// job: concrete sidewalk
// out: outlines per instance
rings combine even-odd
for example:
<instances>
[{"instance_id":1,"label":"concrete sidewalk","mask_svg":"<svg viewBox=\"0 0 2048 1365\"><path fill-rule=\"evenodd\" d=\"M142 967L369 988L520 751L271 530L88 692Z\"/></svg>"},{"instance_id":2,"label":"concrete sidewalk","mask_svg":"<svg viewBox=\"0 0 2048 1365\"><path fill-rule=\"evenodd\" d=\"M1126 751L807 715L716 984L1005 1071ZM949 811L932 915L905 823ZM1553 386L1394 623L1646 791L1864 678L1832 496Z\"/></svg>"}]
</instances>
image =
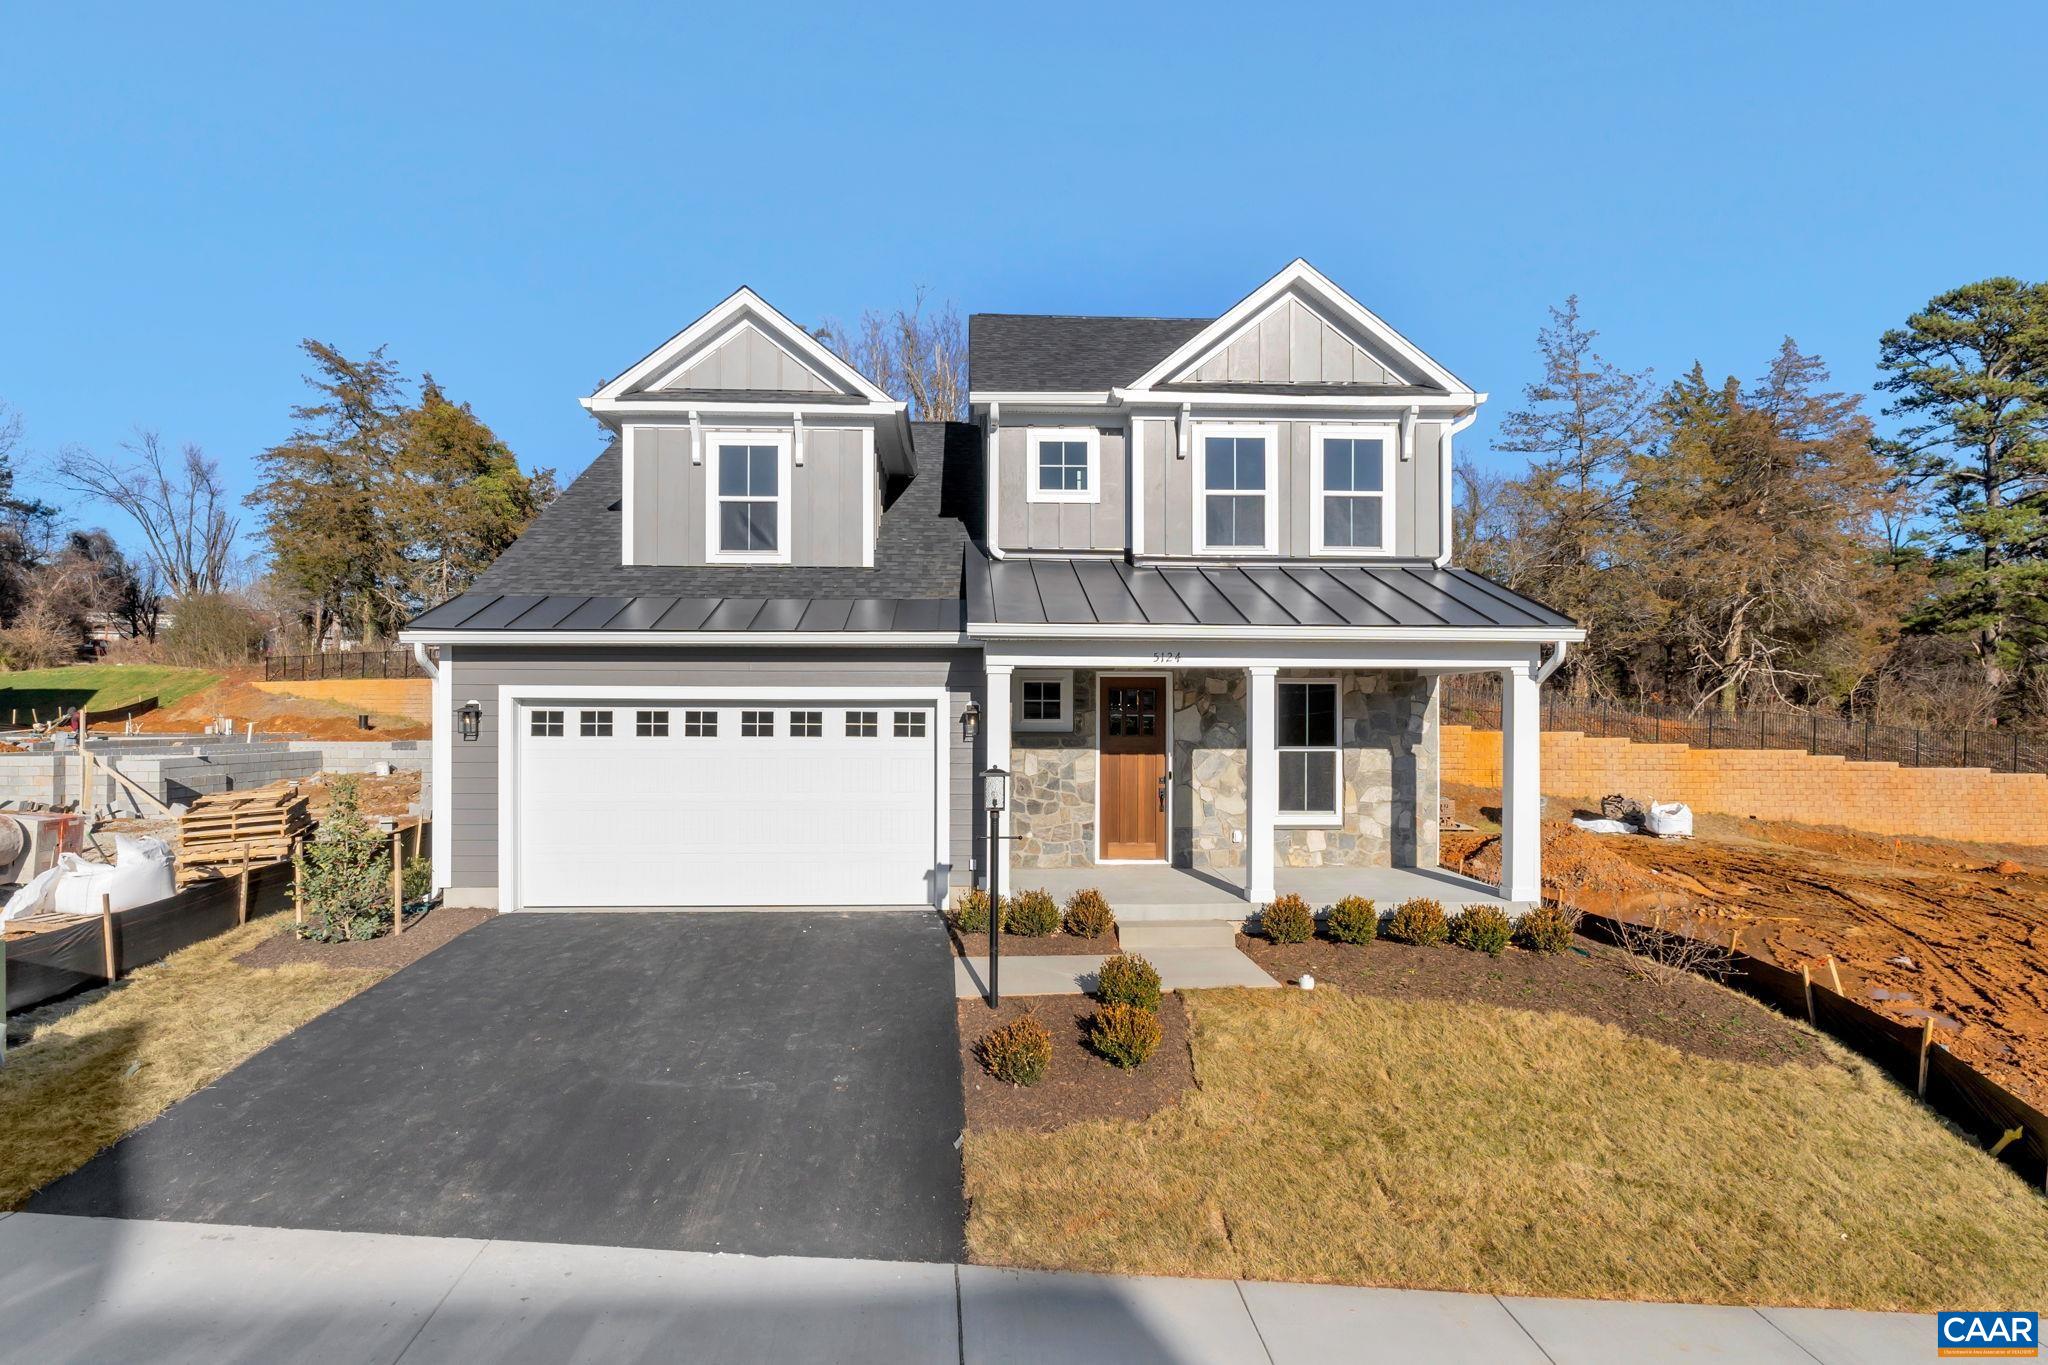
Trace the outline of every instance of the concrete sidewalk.
<instances>
[{"instance_id":1,"label":"concrete sidewalk","mask_svg":"<svg viewBox=\"0 0 2048 1365\"><path fill-rule=\"evenodd\" d=\"M1263 1283L1048 1274L926 1263L743 1256L553 1244L12 1214L0 1216L0 1347L9 1358L45 1362L521 1362L679 1360L706 1362L1059 1362L1064 1365L1224 1362L1277 1365L1311 1362L1582 1362L1739 1361L1839 1365L1931 1359L1935 1343L1931 1316L1502 1298L1480 1295Z\"/></svg>"}]
</instances>

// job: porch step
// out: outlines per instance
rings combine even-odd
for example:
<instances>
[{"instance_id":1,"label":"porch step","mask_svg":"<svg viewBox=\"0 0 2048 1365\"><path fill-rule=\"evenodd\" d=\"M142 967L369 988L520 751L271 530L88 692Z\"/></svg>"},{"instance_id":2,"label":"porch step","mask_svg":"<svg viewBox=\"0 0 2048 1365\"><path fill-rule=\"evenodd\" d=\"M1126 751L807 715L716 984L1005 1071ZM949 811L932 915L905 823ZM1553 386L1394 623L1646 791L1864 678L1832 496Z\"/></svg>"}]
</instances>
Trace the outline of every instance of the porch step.
<instances>
[{"instance_id":1,"label":"porch step","mask_svg":"<svg viewBox=\"0 0 2048 1365\"><path fill-rule=\"evenodd\" d=\"M1179 919L1175 920L1141 920L1120 922L1118 928L1120 946L1128 951L1141 952L1156 949L1234 947L1242 920L1204 919Z\"/></svg>"}]
</instances>

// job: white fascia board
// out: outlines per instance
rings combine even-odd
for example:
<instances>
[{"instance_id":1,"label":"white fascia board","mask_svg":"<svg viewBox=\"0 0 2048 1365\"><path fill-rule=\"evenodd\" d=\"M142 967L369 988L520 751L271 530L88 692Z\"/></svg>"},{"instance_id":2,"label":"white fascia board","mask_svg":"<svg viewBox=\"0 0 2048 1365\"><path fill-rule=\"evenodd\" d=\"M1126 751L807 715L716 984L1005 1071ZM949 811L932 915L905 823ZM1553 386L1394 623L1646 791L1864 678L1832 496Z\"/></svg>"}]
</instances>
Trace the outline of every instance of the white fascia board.
<instances>
[{"instance_id":1,"label":"white fascia board","mask_svg":"<svg viewBox=\"0 0 2048 1365\"><path fill-rule=\"evenodd\" d=\"M1323 305L1321 311L1334 314L1387 347L1439 386L1454 392L1470 392L1469 386L1303 259L1296 259L1139 378L1130 388L1144 391L1164 381L1228 340L1290 290L1301 289Z\"/></svg>"},{"instance_id":2,"label":"white fascia board","mask_svg":"<svg viewBox=\"0 0 2048 1365\"><path fill-rule=\"evenodd\" d=\"M578 401L585 409L599 416L638 416L673 417L695 411L707 416L742 415L753 417L786 417L799 412L807 418L843 416L902 418L908 405L891 400L859 403L807 403L773 399L708 401L694 398L666 397L656 394L641 394L623 398L586 397Z\"/></svg>"},{"instance_id":3,"label":"white fascia board","mask_svg":"<svg viewBox=\"0 0 2048 1365\"><path fill-rule=\"evenodd\" d=\"M1234 641L1256 646L1265 642L1406 643L1456 642L1553 644L1583 642L1586 632L1577 628L1543 627L1391 627L1341 626L1251 627L1160 624L1119 624L1085 625L1038 623L969 622L966 633L977 640L1036 639L1085 641L1111 639Z\"/></svg>"},{"instance_id":4,"label":"white fascia board","mask_svg":"<svg viewBox=\"0 0 2048 1365\"><path fill-rule=\"evenodd\" d=\"M871 631L805 632L794 630L760 631L528 631L458 630L401 631L401 644L582 646L603 645L630 647L766 647L891 648L977 645L968 635L953 631Z\"/></svg>"},{"instance_id":5,"label":"white fascia board","mask_svg":"<svg viewBox=\"0 0 2048 1365\"><path fill-rule=\"evenodd\" d=\"M1116 406L1116 390L1064 391L984 391L969 391L969 410L997 403L1023 408L1040 408Z\"/></svg>"},{"instance_id":6,"label":"white fascia board","mask_svg":"<svg viewBox=\"0 0 2048 1365\"><path fill-rule=\"evenodd\" d=\"M1489 394L1460 391L1432 395L1394 394L1326 395L1298 395L1278 393L1244 393L1192 390L1153 390L1134 388L1115 390L1121 404L1133 407L1154 407L1177 410L1183 406L1245 408L1322 408L1334 411L1369 409L1380 410L1405 410L1414 406L1426 414L1468 410L1486 402Z\"/></svg>"},{"instance_id":7,"label":"white fascia board","mask_svg":"<svg viewBox=\"0 0 2048 1365\"><path fill-rule=\"evenodd\" d=\"M1394 642L1336 644L1311 642L1213 643L1187 642L1172 651L1133 647L1128 641L1065 641L990 643L984 656L986 670L1051 668L1104 669L1144 671L1162 668L1265 668L1328 671L1335 669L1408 669L1432 674L1536 669L1543 649L1534 642L1445 642L1434 645Z\"/></svg>"},{"instance_id":8,"label":"white fascia board","mask_svg":"<svg viewBox=\"0 0 2048 1365\"><path fill-rule=\"evenodd\" d=\"M888 402L890 396L750 289L743 286L599 389L591 398L600 400L615 399L655 376L673 369L686 354L721 336L733 320L750 312L779 345L874 403Z\"/></svg>"}]
</instances>

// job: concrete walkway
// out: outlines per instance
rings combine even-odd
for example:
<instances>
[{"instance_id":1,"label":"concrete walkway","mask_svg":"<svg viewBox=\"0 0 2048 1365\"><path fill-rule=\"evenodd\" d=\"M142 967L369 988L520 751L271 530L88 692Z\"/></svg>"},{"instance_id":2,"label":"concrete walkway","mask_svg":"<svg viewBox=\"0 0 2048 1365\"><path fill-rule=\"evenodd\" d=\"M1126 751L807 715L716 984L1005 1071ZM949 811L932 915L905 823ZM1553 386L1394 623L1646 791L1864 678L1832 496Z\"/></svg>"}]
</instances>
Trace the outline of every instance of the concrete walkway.
<instances>
[{"instance_id":1,"label":"concrete walkway","mask_svg":"<svg viewBox=\"0 0 2048 1365\"><path fill-rule=\"evenodd\" d=\"M1078 1365L1412 1361L1607 1365L1716 1361L1843 1365L1932 1359L1935 1343L1932 1316L1505 1298L1478 1295L1264 1283L1047 1274L928 1263L742 1256L540 1243L13 1214L0 1216L0 1341L8 1358L44 1362L438 1362L497 1361L884 1362L894 1365L1042 1362Z\"/></svg>"},{"instance_id":2,"label":"concrete walkway","mask_svg":"<svg viewBox=\"0 0 2048 1365\"><path fill-rule=\"evenodd\" d=\"M1160 973L1163 990L1229 987L1270 988L1280 985L1239 950L1228 947L1147 949L1143 954ZM1003 997L1014 996L1092 994L1104 955L1004 955L1000 969ZM954 967L956 997L963 999L985 995L989 961L985 957L955 958Z\"/></svg>"}]
</instances>

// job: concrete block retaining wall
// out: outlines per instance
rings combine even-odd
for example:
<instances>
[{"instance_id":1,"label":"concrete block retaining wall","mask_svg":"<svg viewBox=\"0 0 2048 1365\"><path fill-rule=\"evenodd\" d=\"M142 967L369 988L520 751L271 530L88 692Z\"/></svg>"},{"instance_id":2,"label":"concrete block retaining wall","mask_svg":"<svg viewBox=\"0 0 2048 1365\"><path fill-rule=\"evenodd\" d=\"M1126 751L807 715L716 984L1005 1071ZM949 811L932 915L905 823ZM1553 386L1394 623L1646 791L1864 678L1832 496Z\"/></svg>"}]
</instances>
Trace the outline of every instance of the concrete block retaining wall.
<instances>
[{"instance_id":1,"label":"concrete block retaining wall","mask_svg":"<svg viewBox=\"0 0 2048 1365\"><path fill-rule=\"evenodd\" d=\"M111 757L121 774L168 804L188 803L200 795L260 787L280 780L309 778L323 771L367 772L380 760L397 769L428 770L431 754L428 743L409 741L366 742L185 740L168 743L153 738L133 742L123 739L103 750L95 745L96 757ZM79 799L79 756L71 751L45 752L0 755L0 804L35 802L63 807ZM120 815L145 815L135 798L110 777L100 773L95 783L94 804Z\"/></svg>"}]
</instances>

